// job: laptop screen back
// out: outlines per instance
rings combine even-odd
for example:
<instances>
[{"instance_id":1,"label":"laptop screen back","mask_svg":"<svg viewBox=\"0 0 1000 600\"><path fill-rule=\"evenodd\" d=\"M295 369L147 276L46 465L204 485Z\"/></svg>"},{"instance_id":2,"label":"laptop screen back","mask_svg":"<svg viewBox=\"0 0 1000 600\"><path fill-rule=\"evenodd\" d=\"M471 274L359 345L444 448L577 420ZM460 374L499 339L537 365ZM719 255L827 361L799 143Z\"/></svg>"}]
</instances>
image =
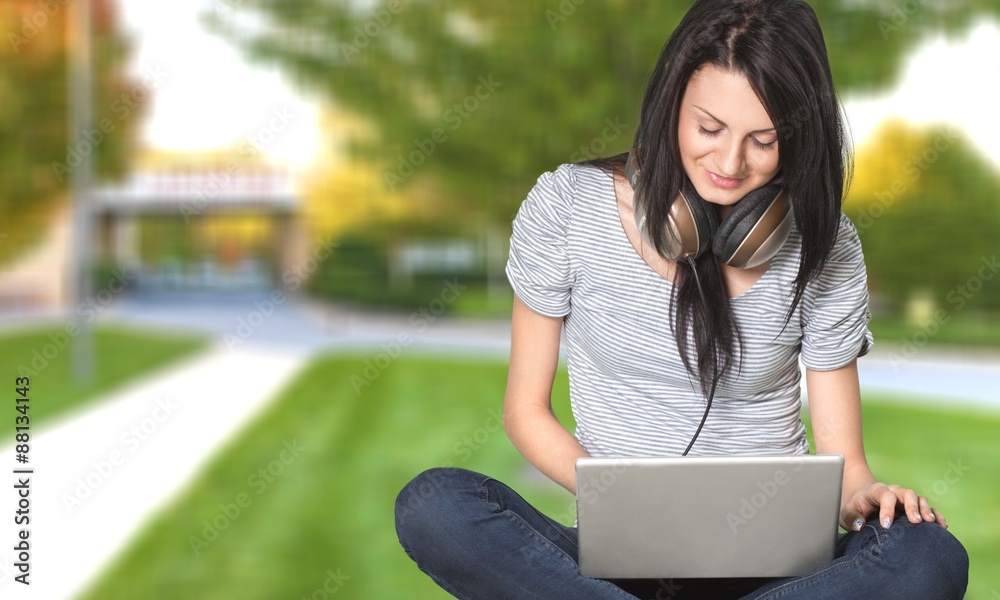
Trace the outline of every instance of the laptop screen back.
<instances>
[{"instance_id":1,"label":"laptop screen back","mask_svg":"<svg viewBox=\"0 0 1000 600\"><path fill-rule=\"evenodd\" d=\"M837 538L844 457L837 455L801 455L797 456L739 456L639 458L580 458L576 464L580 572L583 576L602 578L781 577L807 574L832 561Z\"/></svg>"}]
</instances>

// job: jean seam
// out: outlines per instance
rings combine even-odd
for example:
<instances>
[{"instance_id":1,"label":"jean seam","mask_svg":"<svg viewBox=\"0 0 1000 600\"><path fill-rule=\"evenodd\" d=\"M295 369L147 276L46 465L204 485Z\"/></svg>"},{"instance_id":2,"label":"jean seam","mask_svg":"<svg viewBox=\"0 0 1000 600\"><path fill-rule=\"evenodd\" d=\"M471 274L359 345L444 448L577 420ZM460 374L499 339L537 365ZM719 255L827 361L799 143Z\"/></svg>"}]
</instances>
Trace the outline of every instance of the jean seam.
<instances>
[{"instance_id":1,"label":"jean seam","mask_svg":"<svg viewBox=\"0 0 1000 600\"><path fill-rule=\"evenodd\" d=\"M543 541L545 547L556 554L558 558L564 561L568 561L579 574L579 564L561 548L553 542L533 528L522 518L516 513L512 511L503 511L506 513L530 534ZM630 600L637 600L636 597L610 582L600 579L593 579L593 581L603 583L610 590L617 592L623 598Z\"/></svg>"},{"instance_id":2,"label":"jean seam","mask_svg":"<svg viewBox=\"0 0 1000 600\"><path fill-rule=\"evenodd\" d=\"M753 600L765 600L769 598L777 598L779 594L790 591L793 591L801 587L805 584L811 583L828 575L844 568L852 566L865 555L872 555L871 546L857 553L851 560L834 565L830 565L816 572L783 584L766 592L762 595L753 597ZM868 525L874 529L876 537L876 542L875 547L881 546L883 540L881 534L876 526Z\"/></svg>"},{"instance_id":3,"label":"jean seam","mask_svg":"<svg viewBox=\"0 0 1000 600\"><path fill-rule=\"evenodd\" d=\"M547 523L550 519L526 500L514 489L507 486L506 487L519 498L532 510L538 515ZM507 485L489 476L484 476L480 484L483 490L482 495L483 500L489 502L489 491L485 484L491 480L501 484ZM552 528L564 539L575 546L578 546L578 542L569 536L559 527L552 525ZM492 502L497 509L500 510L499 504Z\"/></svg>"},{"instance_id":4,"label":"jean seam","mask_svg":"<svg viewBox=\"0 0 1000 600\"><path fill-rule=\"evenodd\" d=\"M882 525L867 525L872 528L875 533L878 547L879 546L883 545L887 540L885 532L885 529L880 526Z\"/></svg>"}]
</instances>

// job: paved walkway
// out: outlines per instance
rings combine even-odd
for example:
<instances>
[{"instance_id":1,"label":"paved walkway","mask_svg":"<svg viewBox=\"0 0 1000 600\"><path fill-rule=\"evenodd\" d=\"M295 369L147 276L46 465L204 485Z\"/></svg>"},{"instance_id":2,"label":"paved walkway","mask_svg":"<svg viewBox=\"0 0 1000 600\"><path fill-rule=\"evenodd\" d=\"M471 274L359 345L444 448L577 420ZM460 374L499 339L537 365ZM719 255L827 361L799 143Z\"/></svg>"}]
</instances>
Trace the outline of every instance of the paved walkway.
<instances>
[{"instance_id":1,"label":"paved walkway","mask_svg":"<svg viewBox=\"0 0 1000 600\"><path fill-rule=\"evenodd\" d=\"M216 451L275 397L317 351L355 346L374 349L407 334L413 348L465 355L474 352L505 359L509 352L510 323L502 319L472 321L416 314L380 314L291 302L269 307L261 294L213 298L177 297L168 300L125 298L105 311L101 319L148 328L209 333L215 340L210 350L118 391L84 413L70 414L33 435L31 542L31 588L12 582L17 573L7 552L0 554L0 598L72 599L118 553L162 505L174 497ZM1000 381L1000 356L980 353L923 351L904 361L893 358L891 341L877 340L878 351L859 362L862 387L867 391L889 391L911 402L939 402L950 397L955 404L1000 409L996 383ZM5 546L16 537L10 516L0 519L0 540ZM0 494L0 506L17 506L15 490L5 483ZM0 317L0 330L33 323L31 318ZM12 442L0 449L0 456L13 457ZM38 320L51 321L59 315L38 315Z\"/></svg>"},{"instance_id":2,"label":"paved walkway","mask_svg":"<svg viewBox=\"0 0 1000 600\"><path fill-rule=\"evenodd\" d=\"M309 352L253 346L231 350L217 343L211 350L112 394L93 409L68 416L32 436L31 528L31 587L12 581L18 573L9 559L16 532L10 513L18 502L8 474L0 493L0 504L7 511L0 523L0 539L8 550L0 554L0 598L71 599L114 557L166 501L175 496L217 450L267 404L306 362ZM14 454L13 443L0 447L0 454L8 464Z\"/></svg>"},{"instance_id":3,"label":"paved walkway","mask_svg":"<svg viewBox=\"0 0 1000 600\"><path fill-rule=\"evenodd\" d=\"M890 394L901 403L941 406L945 403L949 407L1000 411L1000 357L996 353L965 350L946 352L940 350L919 352L911 359L902 359L898 344L893 348L893 340L875 341L884 347L859 361L859 378L863 392Z\"/></svg>"}]
</instances>

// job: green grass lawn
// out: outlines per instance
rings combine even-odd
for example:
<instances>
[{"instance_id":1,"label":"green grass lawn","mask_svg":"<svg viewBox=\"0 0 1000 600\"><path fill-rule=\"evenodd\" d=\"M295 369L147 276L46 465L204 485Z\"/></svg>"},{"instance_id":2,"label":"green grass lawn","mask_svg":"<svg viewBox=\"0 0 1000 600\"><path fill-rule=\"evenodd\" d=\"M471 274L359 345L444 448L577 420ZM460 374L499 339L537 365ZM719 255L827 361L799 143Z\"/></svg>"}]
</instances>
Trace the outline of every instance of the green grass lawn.
<instances>
[{"instance_id":1,"label":"green grass lawn","mask_svg":"<svg viewBox=\"0 0 1000 600\"><path fill-rule=\"evenodd\" d=\"M1000 317L981 314L946 313L939 323L932 319L922 325L909 323L900 317L875 317L869 325L880 351L901 354L905 348L923 348L925 344L930 347L982 347L995 348L1000 347Z\"/></svg>"},{"instance_id":2,"label":"green grass lawn","mask_svg":"<svg viewBox=\"0 0 1000 600\"><path fill-rule=\"evenodd\" d=\"M366 355L329 355L314 362L268 409L235 439L143 530L83 596L87 600L224 599L325 598L324 583L339 598L379 599L403 596L409 599L451 598L416 567L399 546L394 529L393 504L398 490L423 468L450 463L489 474L512 485L541 510L571 525L573 496L553 483L532 478L497 422L506 380L506 362L434 358L410 354L395 359L357 394L354 386L364 375ZM865 406L865 434L870 461L877 475L935 495L934 504L948 517L951 529L967 546L973 561L969 599L988 599L997 583L991 572L1000 559L1000 517L995 507L1000 478L1000 447L995 443L1000 417L902 407L893 404ZM567 372L562 368L554 388L556 411L563 423L570 423ZM949 460L969 469L958 478L949 474Z\"/></svg>"},{"instance_id":3,"label":"green grass lawn","mask_svg":"<svg viewBox=\"0 0 1000 600\"><path fill-rule=\"evenodd\" d=\"M970 556L970 582L966 600L996 600L1000 584L995 568L1000 562L1000 504L996 501L1000 491L1000 446L997 442L1000 423L999 415L908 406L893 402L880 402L873 396L867 395L863 411L863 428L867 458L875 476L885 483L896 483L913 489L925 496L947 519L950 531L962 541ZM940 406L948 406L943 399Z\"/></svg>"},{"instance_id":4,"label":"green grass lawn","mask_svg":"<svg viewBox=\"0 0 1000 600\"><path fill-rule=\"evenodd\" d=\"M76 338L69 337L62 328L54 327L0 334L0 363L7 395L14 395L15 379L25 373L30 379L30 402L28 412L31 427L43 424L59 414L82 407L109 391L154 370L189 356L207 347L207 339L197 337L156 334L119 326L100 325L93 330L93 376L87 381L77 382L72 375L72 345ZM13 427L4 427L0 432L0 442L13 437ZM10 414L16 404L12 396L4 410Z\"/></svg>"},{"instance_id":5,"label":"green grass lawn","mask_svg":"<svg viewBox=\"0 0 1000 600\"><path fill-rule=\"evenodd\" d=\"M513 292L506 290L501 294L490 295L484 286L471 286L460 294L450 306L455 315L477 318L492 317L509 319L513 308Z\"/></svg>"}]
</instances>

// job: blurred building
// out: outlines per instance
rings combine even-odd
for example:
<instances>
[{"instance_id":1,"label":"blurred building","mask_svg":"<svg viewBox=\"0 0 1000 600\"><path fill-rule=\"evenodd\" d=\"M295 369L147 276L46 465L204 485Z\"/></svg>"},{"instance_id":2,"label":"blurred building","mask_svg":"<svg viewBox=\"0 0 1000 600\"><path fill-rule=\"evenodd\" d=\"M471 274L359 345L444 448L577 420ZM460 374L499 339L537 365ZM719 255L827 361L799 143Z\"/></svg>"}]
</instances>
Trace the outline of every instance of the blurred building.
<instances>
[{"instance_id":1,"label":"blurred building","mask_svg":"<svg viewBox=\"0 0 1000 600\"><path fill-rule=\"evenodd\" d=\"M123 267L139 274L136 287L143 293L204 291L215 292L258 290L282 287L282 271L301 261L304 251L297 215L299 203L290 175L261 167L235 172L224 163L199 168L138 173L124 185L100 190L95 199L97 226L97 254L104 264Z\"/></svg>"},{"instance_id":2,"label":"blurred building","mask_svg":"<svg viewBox=\"0 0 1000 600\"><path fill-rule=\"evenodd\" d=\"M127 294L225 293L285 289L282 274L302 262L307 250L300 215L300 200L290 174L262 164L244 165L234 156L212 156L207 159L196 157L140 169L122 183L96 189L91 200L94 218L94 262L95 290L101 289L120 273L127 274ZM68 206L54 217L43 244L0 274L0 289L18 290L18 298L7 298L4 304L20 307L45 308L66 307L70 301L71 212Z\"/></svg>"}]
</instances>

